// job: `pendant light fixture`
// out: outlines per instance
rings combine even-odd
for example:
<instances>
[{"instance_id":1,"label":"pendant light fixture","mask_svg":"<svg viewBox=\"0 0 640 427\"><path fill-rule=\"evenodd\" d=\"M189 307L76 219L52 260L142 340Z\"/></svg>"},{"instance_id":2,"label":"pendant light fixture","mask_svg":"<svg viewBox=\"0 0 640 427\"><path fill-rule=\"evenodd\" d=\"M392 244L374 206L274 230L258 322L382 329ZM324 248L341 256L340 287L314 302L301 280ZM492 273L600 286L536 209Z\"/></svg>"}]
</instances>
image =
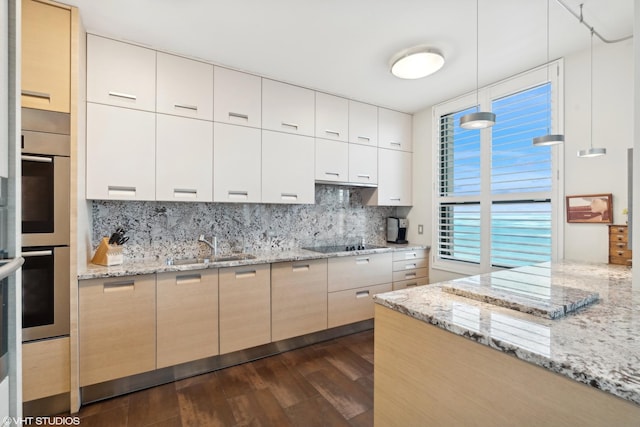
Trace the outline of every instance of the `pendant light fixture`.
<instances>
[{"instance_id":1,"label":"pendant light fixture","mask_svg":"<svg viewBox=\"0 0 640 427\"><path fill-rule=\"evenodd\" d=\"M547 134L543 136L533 138L532 142L534 146L546 146L559 144L564 142L564 135L560 134L551 134L550 127L551 119L550 117L547 123ZM550 20L549 9L549 0L547 0L546 16L547 20L546 35L546 53L547 59L546 63L547 83L549 80L549 64L550 60L549 49L549 25ZM547 94L547 106L550 110L550 92L548 89Z\"/></svg>"},{"instance_id":2,"label":"pendant light fixture","mask_svg":"<svg viewBox=\"0 0 640 427\"><path fill-rule=\"evenodd\" d=\"M481 129L490 127L494 125L496 120L496 115L491 112L485 112L479 111L479 101L478 97L479 87L479 14L479 0L476 0L476 107L477 111L473 113L467 114L461 117L459 122L460 126L465 129Z\"/></svg>"},{"instance_id":3,"label":"pendant light fixture","mask_svg":"<svg viewBox=\"0 0 640 427\"><path fill-rule=\"evenodd\" d=\"M584 158L591 157L596 157L601 156L606 154L606 148L594 148L593 145L593 41L594 31L595 30L591 29L591 36L590 59L590 148L587 149L579 150L577 155ZM582 14L582 4L581 6L581 16Z\"/></svg>"}]
</instances>

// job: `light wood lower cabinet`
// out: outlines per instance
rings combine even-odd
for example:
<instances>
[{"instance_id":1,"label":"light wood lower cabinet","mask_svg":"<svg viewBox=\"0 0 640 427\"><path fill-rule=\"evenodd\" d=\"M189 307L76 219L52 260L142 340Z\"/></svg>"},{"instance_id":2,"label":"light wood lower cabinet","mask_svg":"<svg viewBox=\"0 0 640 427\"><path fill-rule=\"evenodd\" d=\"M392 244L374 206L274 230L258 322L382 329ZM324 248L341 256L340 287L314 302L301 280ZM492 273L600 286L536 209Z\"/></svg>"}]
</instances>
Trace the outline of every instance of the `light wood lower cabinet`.
<instances>
[{"instance_id":1,"label":"light wood lower cabinet","mask_svg":"<svg viewBox=\"0 0 640 427\"><path fill-rule=\"evenodd\" d=\"M163 273L157 275L157 369L217 355L219 350L218 345L218 270L214 269L204 270Z\"/></svg>"},{"instance_id":2,"label":"light wood lower cabinet","mask_svg":"<svg viewBox=\"0 0 640 427\"><path fill-rule=\"evenodd\" d=\"M372 299L373 295L380 293L392 291L392 283L384 284L332 292L328 294L328 327L330 328L370 319L374 317L374 303Z\"/></svg>"},{"instance_id":3,"label":"light wood lower cabinet","mask_svg":"<svg viewBox=\"0 0 640 427\"><path fill-rule=\"evenodd\" d=\"M219 303L220 353L224 354L268 343L271 341L271 303L270 280L270 264L261 264L236 267L220 268L219 273Z\"/></svg>"},{"instance_id":4,"label":"light wood lower cabinet","mask_svg":"<svg viewBox=\"0 0 640 427\"><path fill-rule=\"evenodd\" d=\"M64 337L26 343L22 345L22 376L23 398L25 402L69 392L70 388L70 341L69 337Z\"/></svg>"},{"instance_id":5,"label":"light wood lower cabinet","mask_svg":"<svg viewBox=\"0 0 640 427\"><path fill-rule=\"evenodd\" d=\"M328 261L328 288L329 292L337 291L375 284L390 283L392 280L392 253L382 253L380 254L372 254L330 258Z\"/></svg>"},{"instance_id":6,"label":"light wood lower cabinet","mask_svg":"<svg viewBox=\"0 0 640 427\"><path fill-rule=\"evenodd\" d=\"M429 283L428 270L429 266L428 259L428 250L424 249L415 250L397 251L393 253L393 290L403 289L411 287L426 285Z\"/></svg>"},{"instance_id":7,"label":"light wood lower cabinet","mask_svg":"<svg viewBox=\"0 0 640 427\"><path fill-rule=\"evenodd\" d=\"M116 278L83 280L79 281L79 322L80 386L85 386L153 370L156 366L156 274Z\"/></svg>"},{"instance_id":8,"label":"light wood lower cabinet","mask_svg":"<svg viewBox=\"0 0 640 427\"><path fill-rule=\"evenodd\" d=\"M271 275L272 303L272 341L277 341L318 331L327 328L327 259L311 260L278 263L272 264Z\"/></svg>"}]
</instances>

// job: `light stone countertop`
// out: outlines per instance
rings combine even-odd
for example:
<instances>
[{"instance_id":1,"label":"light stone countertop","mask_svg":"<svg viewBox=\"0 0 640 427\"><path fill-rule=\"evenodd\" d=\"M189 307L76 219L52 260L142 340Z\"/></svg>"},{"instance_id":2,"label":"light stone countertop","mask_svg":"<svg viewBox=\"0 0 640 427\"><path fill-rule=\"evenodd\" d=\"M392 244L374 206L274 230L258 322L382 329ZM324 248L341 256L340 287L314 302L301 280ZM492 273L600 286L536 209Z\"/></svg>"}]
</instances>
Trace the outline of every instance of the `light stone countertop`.
<instances>
[{"instance_id":1,"label":"light stone countertop","mask_svg":"<svg viewBox=\"0 0 640 427\"><path fill-rule=\"evenodd\" d=\"M464 278L446 282L374 295L375 302L404 314L480 343L640 405L640 290L631 288L631 270L624 266L561 261L556 263L547 263ZM502 287L508 281L523 283L547 284L551 295L567 287L598 294L598 300L556 319L538 316L485 302L494 299L469 298L443 291L448 286L490 288Z\"/></svg>"},{"instance_id":2,"label":"light stone countertop","mask_svg":"<svg viewBox=\"0 0 640 427\"><path fill-rule=\"evenodd\" d=\"M168 265L164 259L143 259L126 261L121 265L107 267L93 264L88 264L84 270L78 274L78 280L127 276L170 272L199 270L211 268L217 268L294 261L352 256L408 250L429 249L429 246L408 244L406 245L388 244L383 248L325 253L320 253L305 249L301 249L286 251L268 251L250 253L256 258L228 261L179 265Z\"/></svg>"}]
</instances>

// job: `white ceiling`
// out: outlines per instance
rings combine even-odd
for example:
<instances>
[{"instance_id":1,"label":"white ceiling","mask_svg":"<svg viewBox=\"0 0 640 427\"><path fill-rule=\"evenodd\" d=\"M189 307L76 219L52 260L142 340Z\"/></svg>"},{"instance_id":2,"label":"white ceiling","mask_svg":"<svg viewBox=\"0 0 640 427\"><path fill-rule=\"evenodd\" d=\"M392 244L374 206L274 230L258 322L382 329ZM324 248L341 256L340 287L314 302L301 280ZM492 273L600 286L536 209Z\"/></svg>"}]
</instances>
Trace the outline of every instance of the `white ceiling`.
<instances>
[{"instance_id":1,"label":"white ceiling","mask_svg":"<svg viewBox=\"0 0 640 427\"><path fill-rule=\"evenodd\" d=\"M476 88L476 2L472 0L96 0L60 0L66 3L78 6L86 31L147 45L156 49L177 53L314 89L407 112L415 112ZM480 0L478 72L480 87L546 62L547 0ZM580 3L584 3L584 19L606 38L614 39L630 35L633 30L633 0L562 0L578 13ZM418 44L428 44L443 51L446 59L445 66L436 74L420 80L400 80L390 75L388 60L398 51ZM551 59L589 47L590 32L554 0L550 0L549 41Z\"/></svg>"}]
</instances>

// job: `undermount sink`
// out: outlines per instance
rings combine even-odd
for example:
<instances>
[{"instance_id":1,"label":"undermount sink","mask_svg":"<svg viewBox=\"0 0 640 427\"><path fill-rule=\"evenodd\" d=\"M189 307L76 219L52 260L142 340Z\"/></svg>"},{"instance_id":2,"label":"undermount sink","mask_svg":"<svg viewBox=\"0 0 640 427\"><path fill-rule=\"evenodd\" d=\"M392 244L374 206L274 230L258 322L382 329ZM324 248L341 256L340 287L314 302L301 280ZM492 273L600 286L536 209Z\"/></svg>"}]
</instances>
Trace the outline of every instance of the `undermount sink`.
<instances>
[{"instance_id":1,"label":"undermount sink","mask_svg":"<svg viewBox=\"0 0 640 427\"><path fill-rule=\"evenodd\" d=\"M237 254L223 255L211 258L196 258L178 259L168 258L166 261L166 265L184 265L203 264L207 264L216 262L235 261L253 259L255 259L255 256L250 254L246 254Z\"/></svg>"}]
</instances>

